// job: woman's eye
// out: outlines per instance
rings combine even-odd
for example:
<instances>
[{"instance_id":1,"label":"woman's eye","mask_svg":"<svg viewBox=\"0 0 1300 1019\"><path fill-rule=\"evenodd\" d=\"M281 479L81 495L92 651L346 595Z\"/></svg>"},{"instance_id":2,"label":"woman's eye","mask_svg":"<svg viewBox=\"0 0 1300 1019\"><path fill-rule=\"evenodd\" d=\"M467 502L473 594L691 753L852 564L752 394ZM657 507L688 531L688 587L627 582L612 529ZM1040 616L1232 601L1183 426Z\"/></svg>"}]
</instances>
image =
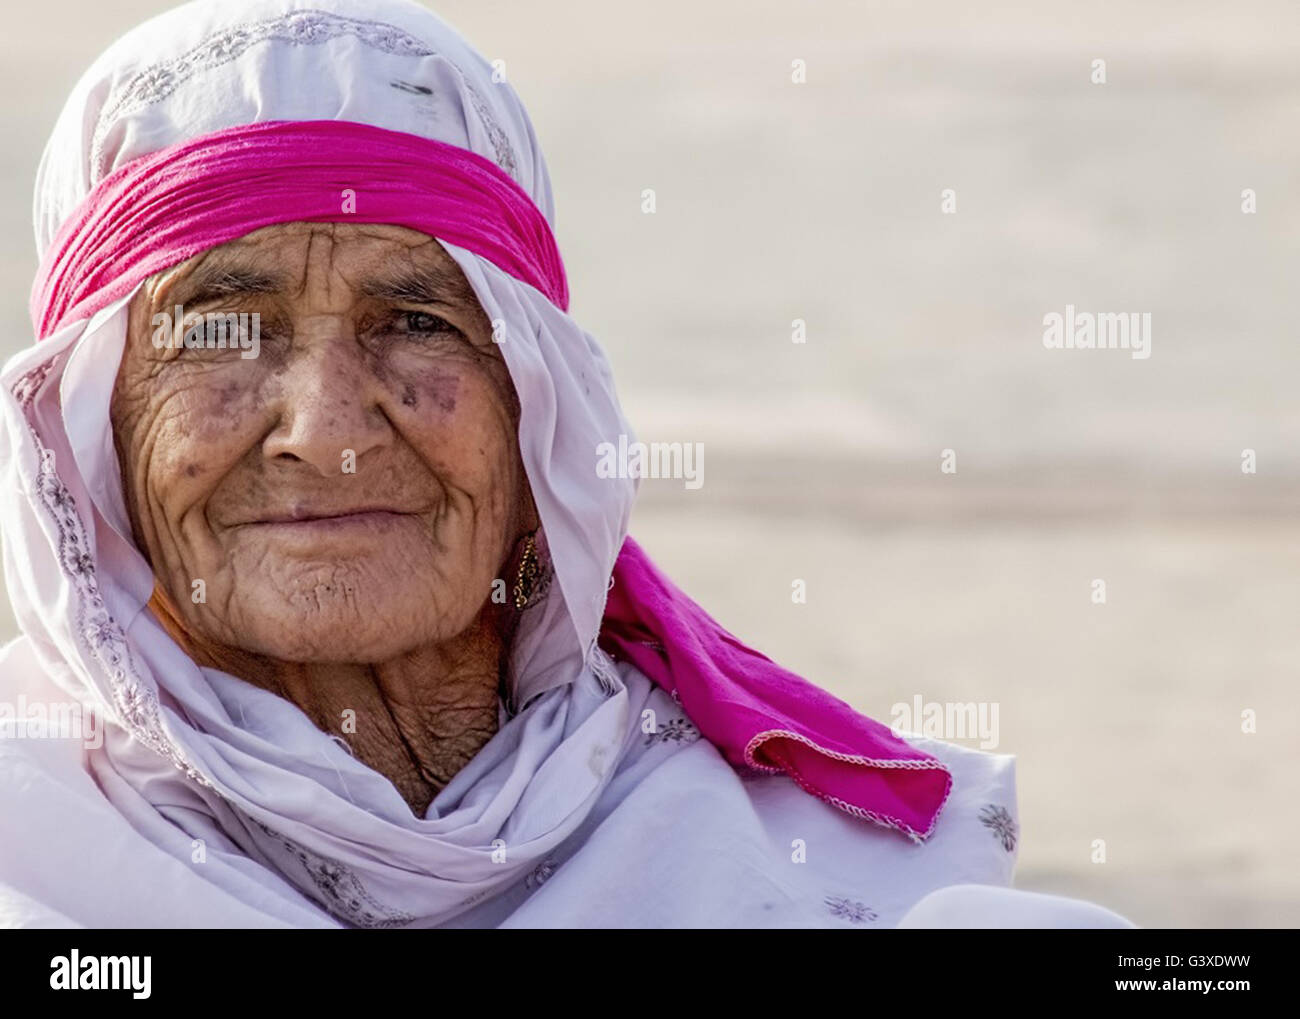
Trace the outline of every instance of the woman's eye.
<instances>
[{"instance_id":1,"label":"woman's eye","mask_svg":"<svg viewBox=\"0 0 1300 1019\"><path fill-rule=\"evenodd\" d=\"M430 313L417 311L408 311L401 314L400 319L400 325L403 331L416 334L430 335L440 333L455 333L459 331L447 321L439 316Z\"/></svg>"}]
</instances>

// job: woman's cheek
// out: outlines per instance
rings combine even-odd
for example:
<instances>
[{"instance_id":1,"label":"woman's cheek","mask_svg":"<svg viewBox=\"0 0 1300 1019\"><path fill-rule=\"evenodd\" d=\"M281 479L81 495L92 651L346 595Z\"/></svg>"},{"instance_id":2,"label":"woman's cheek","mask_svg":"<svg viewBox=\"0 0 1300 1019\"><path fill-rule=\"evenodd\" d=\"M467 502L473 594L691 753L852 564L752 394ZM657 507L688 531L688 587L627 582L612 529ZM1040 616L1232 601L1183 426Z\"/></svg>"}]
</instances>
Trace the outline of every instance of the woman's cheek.
<instances>
[{"instance_id":1,"label":"woman's cheek","mask_svg":"<svg viewBox=\"0 0 1300 1019\"><path fill-rule=\"evenodd\" d=\"M228 377L209 379L172 396L173 412L167 415L152 441L151 491L164 509L171 531L184 531L183 521L201 518L205 503L233 467L257 445L268 423L256 411L261 400L256 380Z\"/></svg>"},{"instance_id":2,"label":"woman's cheek","mask_svg":"<svg viewBox=\"0 0 1300 1019\"><path fill-rule=\"evenodd\" d=\"M495 401L495 393L485 389L465 395L461 410L444 423L429 455L430 463L440 462L444 470L461 479L462 488L481 497L496 493L510 476L510 466L517 457L517 442L510 417Z\"/></svg>"}]
</instances>

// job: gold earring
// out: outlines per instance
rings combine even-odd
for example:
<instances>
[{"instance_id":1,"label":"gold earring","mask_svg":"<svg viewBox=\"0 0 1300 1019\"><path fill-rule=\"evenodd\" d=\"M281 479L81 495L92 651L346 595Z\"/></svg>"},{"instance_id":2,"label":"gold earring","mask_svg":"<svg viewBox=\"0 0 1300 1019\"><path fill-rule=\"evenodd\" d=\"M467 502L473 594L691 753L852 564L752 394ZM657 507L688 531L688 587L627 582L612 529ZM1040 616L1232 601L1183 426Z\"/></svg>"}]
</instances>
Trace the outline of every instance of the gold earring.
<instances>
[{"instance_id":1,"label":"gold earring","mask_svg":"<svg viewBox=\"0 0 1300 1019\"><path fill-rule=\"evenodd\" d=\"M534 594L541 571L534 537L531 533L525 539L513 592L516 610L522 610L527 607Z\"/></svg>"}]
</instances>

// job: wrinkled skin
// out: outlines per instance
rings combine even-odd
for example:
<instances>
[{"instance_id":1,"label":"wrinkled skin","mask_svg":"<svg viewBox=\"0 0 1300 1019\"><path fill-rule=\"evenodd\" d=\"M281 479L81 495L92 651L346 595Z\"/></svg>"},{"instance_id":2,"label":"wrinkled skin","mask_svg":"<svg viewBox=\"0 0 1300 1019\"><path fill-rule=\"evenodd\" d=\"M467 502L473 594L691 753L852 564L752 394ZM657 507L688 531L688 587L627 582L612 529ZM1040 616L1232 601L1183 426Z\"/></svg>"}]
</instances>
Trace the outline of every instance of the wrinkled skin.
<instances>
[{"instance_id":1,"label":"wrinkled skin","mask_svg":"<svg viewBox=\"0 0 1300 1019\"><path fill-rule=\"evenodd\" d=\"M293 700L322 730L343 736L360 759L390 778L417 815L494 732L512 610L490 599L494 578L510 580L522 537L538 526L517 446L518 403L490 325L459 268L435 240L412 230L379 225L292 223L263 229L151 278L131 304L129 333L110 417L136 542L151 563L158 585L150 607L194 658ZM249 360L237 349L157 349L154 316L179 304L188 312L259 313L260 353ZM355 735L344 726L346 710L355 711Z\"/></svg>"}]
</instances>

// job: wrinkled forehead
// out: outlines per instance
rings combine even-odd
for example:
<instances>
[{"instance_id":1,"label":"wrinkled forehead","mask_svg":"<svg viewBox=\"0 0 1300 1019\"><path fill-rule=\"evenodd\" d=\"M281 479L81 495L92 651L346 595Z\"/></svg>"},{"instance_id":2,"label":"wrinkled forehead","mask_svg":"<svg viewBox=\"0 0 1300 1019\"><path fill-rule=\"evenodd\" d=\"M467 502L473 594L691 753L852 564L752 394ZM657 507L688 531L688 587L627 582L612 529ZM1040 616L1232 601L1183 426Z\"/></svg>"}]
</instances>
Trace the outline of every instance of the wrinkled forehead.
<instances>
[{"instance_id":1,"label":"wrinkled forehead","mask_svg":"<svg viewBox=\"0 0 1300 1019\"><path fill-rule=\"evenodd\" d=\"M38 170L35 207L37 245L42 254L63 220L102 178L132 160L176 143L231 127L274 120L350 120L446 142L490 159L522 186L549 221L554 221L549 181L526 113L514 89L452 28L425 8L406 0L201 0L156 17L124 35L99 58L78 84L62 112Z\"/></svg>"}]
</instances>

